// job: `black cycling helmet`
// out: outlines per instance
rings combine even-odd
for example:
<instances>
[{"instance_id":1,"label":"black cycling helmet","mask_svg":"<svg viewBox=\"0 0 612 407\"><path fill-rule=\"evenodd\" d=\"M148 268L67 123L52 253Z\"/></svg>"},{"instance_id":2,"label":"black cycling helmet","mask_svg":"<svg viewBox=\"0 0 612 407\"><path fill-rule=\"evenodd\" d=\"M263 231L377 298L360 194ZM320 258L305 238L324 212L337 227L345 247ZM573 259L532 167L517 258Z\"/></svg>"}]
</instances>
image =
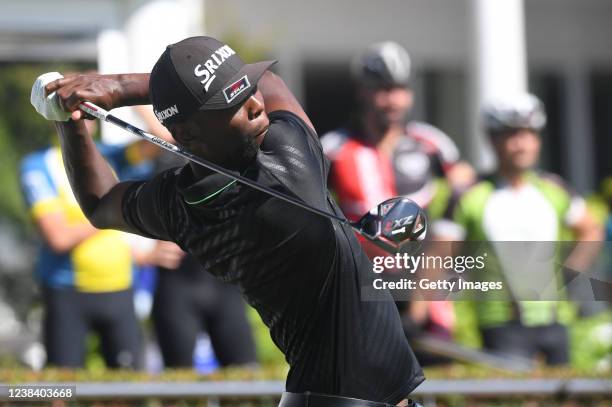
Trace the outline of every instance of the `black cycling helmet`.
<instances>
[{"instance_id":1,"label":"black cycling helmet","mask_svg":"<svg viewBox=\"0 0 612 407\"><path fill-rule=\"evenodd\" d=\"M354 57L351 64L351 73L352 77L355 82L369 86L407 86L409 82L411 63L409 55L403 47L396 43L391 41L387 41L371 45L362 52Z\"/></svg>"},{"instance_id":2,"label":"black cycling helmet","mask_svg":"<svg viewBox=\"0 0 612 407\"><path fill-rule=\"evenodd\" d=\"M515 94L493 99L486 103L482 111L484 128L490 134L497 134L518 129L531 129L537 131L542 130L546 123L546 116L543 103L534 95L526 93Z\"/></svg>"}]
</instances>

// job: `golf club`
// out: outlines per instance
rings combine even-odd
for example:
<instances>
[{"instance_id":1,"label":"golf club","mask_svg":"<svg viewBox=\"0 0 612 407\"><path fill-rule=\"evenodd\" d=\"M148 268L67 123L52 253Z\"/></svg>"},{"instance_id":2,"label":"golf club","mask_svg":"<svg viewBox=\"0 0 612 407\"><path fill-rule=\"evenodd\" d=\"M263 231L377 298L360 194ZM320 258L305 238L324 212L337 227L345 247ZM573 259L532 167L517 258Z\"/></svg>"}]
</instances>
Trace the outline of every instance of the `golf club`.
<instances>
[{"instance_id":1,"label":"golf club","mask_svg":"<svg viewBox=\"0 0 612 407\"><path fill-rule=\"evenodd\" d=\"M399 252L406 242L424 239L427 228L427 221L423 210L414 202L408 198L400 197L392 198L383 202L364 215L358 222L350 222L346 219L316 208L288 195L261 185L252 180L240 175L233 174L224 168L194 155L173 144L128 123L90 102L85 102L79 105L80 110L94 117L117 126L166 150L243 184L323 217L348 225L359 234L388 252Z\"/></svg>"}]
</instances>

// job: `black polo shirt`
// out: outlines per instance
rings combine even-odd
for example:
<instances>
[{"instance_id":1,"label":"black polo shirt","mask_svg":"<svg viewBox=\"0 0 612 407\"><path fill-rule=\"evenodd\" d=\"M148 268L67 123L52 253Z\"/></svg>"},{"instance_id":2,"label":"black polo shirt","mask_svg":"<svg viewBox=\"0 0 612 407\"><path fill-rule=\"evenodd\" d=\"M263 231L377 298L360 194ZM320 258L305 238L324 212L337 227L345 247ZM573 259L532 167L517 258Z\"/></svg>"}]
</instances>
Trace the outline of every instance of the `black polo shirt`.
<instances>
[{"instance_id":1,"label":"black polo shirt","mask_svg":"<svg viewBox=\"0 0 612 407\"><path fill-rule=\"evenodd\" d=\"M350 228L235 182L217 173L196 180L189 165L183 168L165 171L149 182L136 183L126 191L123 203L123 214L128 224L145 236L174 241L187 251L197 256L205 270L223 280L237 285L248 303L256 309L269 329L273 340L285 355L290 367L286 385L288 392L307 391L395 403L402 399L424 380L421 370L403 334L397 309L392 300L379 302L360 301L360 288L371 273L371 264ZM318 208L342 215L327 190L328 165L317 136L298 116L286 111L270 113L270 127L254 163L242 174L260 184L296 197Z\"/></svg>"}]
</instances>

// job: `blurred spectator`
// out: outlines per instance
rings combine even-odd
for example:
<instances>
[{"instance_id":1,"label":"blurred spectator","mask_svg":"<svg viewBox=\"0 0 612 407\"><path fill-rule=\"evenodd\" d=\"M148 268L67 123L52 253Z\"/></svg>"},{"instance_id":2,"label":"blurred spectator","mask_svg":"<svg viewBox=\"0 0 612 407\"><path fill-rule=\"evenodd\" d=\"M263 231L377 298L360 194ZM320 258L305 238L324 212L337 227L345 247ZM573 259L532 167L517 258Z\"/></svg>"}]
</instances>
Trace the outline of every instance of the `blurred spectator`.
<instances>
[{"instance_id":1,"label":"blurred spectator","mask_svg":"<svg viewBox=\"0 0 612 407\"><path fill-rule=\"evenodd\" d=\"M173 368L194 366L194 353L200 332L206 332L210 340L216 360L221 366L240 365L255 365L257 361L254 338L246 315L246 306L237 288L221 281L203 270L198 261L192 256L186 255L179 265L172 267L162 265L158 269L157 282L155 288L152 314L156 335L164 361L164 366ZM147 129L152 133L170 140L171 136L147 107L139 107L139 112L145 121ZM182 166L186 163L179 157L165 151L157 157L156 173L170 168Z\"/></svg>"},{"instance_id":2,"label":"blurred spectator","mask_svg":"<svg viewBox=\"0 0 612 407\"><path fill-rule=\"evenodd\" d=\"M330 184L343 211L349 220L354 221L382 201L400 195L410 198L426 209L430 218L436 218L442 215L453 188L461 188L473 181L474 173L470 166L459 160L459 152L455 144L445 133L431 125L415 121L406 122L413 105L413 92L409 86L411 62L407 53L400 45L393 42L384 42L373 45L355 57L352 63L351 72L355 85L359 107L348 126L329 132L322 137L323 148L331 162ZM422 328L445 338L450 338L453 316L451 304L444 302L414 302L410 303L397 303L404 320L407 333L410 337ZM387 254L365 239L359 239L370 257ZM417 355L421 364L428 364L428 358L424 355Z\"/></svg>"},{"instance_id":3,"label":"blurred spectator","mask_svg":"<svg viewBox=\"0 0 612 407\"><path fill-rule=\"evenodd\" d=\"M245 305L239 292L235 287L220 281L210 274L204 271L193 256L187 256L177 269L160 268L156 288L152 315L158 341L166 367L190 367L194 365L194 351L199 332L206 332L210 339L216 359L221 366L240 365L255 365L257 361L254 342L250 326L246 317Z\"/></svg>"},{"instance_id":4,"label":"blurred spectator","mask_svg":"<svg viewBox=\"0 0 612 407\"><path fill-rule=\"evenodd\" d=\"M577 241L595 241L601 239L601 231L588 212L584 199L571 191L561 178L555 175L533 170L539 158L541 146L540 132L545 125L546 117L542 103L534 96L528 93L498 99L485 106L483 113L484 122L499 163L495 173L482 179L462 194L449 206L446 218L435 222L433 230L439 239L455 241L461 240L499 242L508 241L563 241L568 228L572 233ZM476 315L485 348L502 354L533 358L539 354L543 355L547 363L553 365L568 363L568 331L559 318L559 301L510 301L478 301L475 305ZM509 274L514 270L503 270Z\"/></svg>"},{"instance_id":5,"label":"blurred spectator","mask_svg":"<svg viewBox=\"0 0 612 407\"><path fill-rule=\"evenodd\" d=\"M42 237L42 246L40 250L36 270L42 288L45 313L43 332L48 364L63 367L83 367L86 353L85 340L90 330L95 331L100 337L103 356L108 367L135 368L140 364L141 333L135 316L131 288L133 268L133 255L130 243L124 233L111 230L96 230L86 219L74 197L65 172L59 147L54 146L33 153L25 157L21 166L21 184L30 213ZM119 172L138 160L146 158L149 151L140 142L126 147L100 146L108 160L113 164L115 171ZM144 262L155 261L152 254L141 254L140 259Z\"/></svg>"}]
</instances>

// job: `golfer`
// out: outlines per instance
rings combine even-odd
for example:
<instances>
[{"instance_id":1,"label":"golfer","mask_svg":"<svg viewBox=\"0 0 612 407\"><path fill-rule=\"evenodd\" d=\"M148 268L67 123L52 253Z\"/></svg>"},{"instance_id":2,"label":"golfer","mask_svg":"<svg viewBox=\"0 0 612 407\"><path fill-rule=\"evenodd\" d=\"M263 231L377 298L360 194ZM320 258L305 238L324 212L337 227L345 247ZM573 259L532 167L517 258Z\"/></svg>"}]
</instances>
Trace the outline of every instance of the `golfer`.
<instances>
[{"instance_id":1,"label":"golfer","mask_svg":"<svg viewBox=\"0 0 612 407\"><path fill-rule=\"evenodd\" d=\"M360 300L360 287L366 283L372 267L350 227L314 214L246 186L192 163L167 171L146 182L118 182L94 144L83 123L84 114L77 107L86 100L108 109L120 106L151 103L158 118L180 145L194 154L273 189L295 197L322 210L342 215L327 190L328 164L311 121L281 79L267 70L275 61L245 64L231 47L210 37L192 37L167 47L150 74L98 75L78 75L53 81L45 87L46 95L56 92L56 99L64 111L71 112L70 120L56 122L67 171L74 193L88 219L99 229L111 228L174 242L197 257L206 270L222 280L236 284L246 299L260 314L277 346L283 351L290 367L280 406L360 406L417 405L406 398L425 378L404 336L397 310L389 294L388 301L365 302ZM35 103L53 103L53 98L42 97Z\"/></svg>"}]
</instances>

